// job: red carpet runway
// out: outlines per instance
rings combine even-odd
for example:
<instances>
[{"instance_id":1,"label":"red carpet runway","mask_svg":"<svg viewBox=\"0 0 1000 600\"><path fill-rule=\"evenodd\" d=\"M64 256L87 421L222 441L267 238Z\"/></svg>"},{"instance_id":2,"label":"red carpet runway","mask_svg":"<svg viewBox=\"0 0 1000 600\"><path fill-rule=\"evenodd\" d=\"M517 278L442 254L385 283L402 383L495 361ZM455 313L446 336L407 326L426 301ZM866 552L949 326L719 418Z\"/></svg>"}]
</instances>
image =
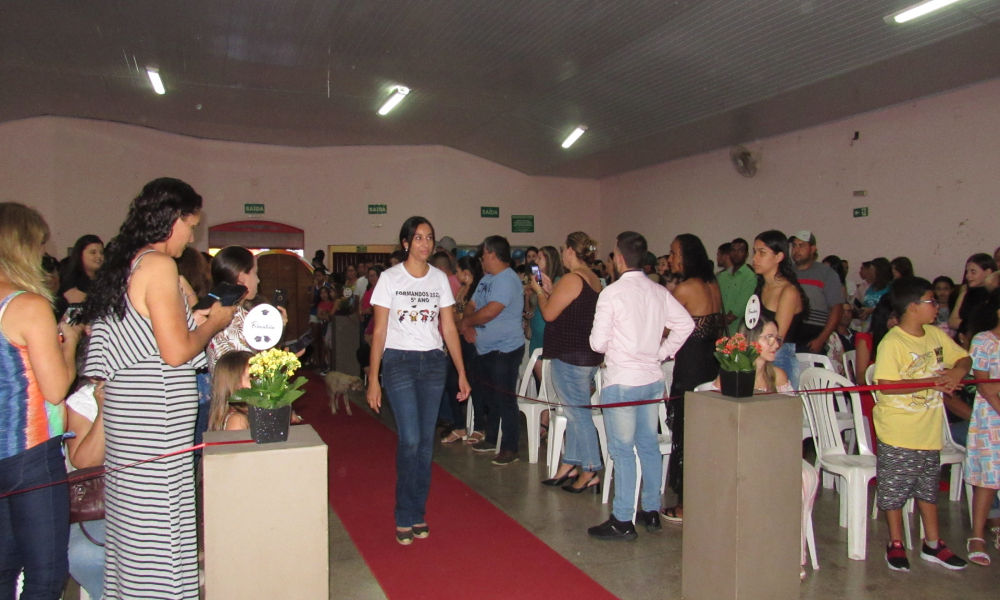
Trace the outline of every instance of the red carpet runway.
<instances>
[{"instance_id":1,"label":"red carpet runway","mask_svg":"<svg viewBox=\"0 0 1000 600\"><path fill-rule=\"evenodd\" d=\"M353 416L346 416L342 407L336 416L331 414L324 386L317 376L311 376L306 395L296 403L296 409L329 446L329 496L331 505L390 600L461 597L498 600L571 598L575 600L612 599L613 595L484 498L435 463L427 512L431 535L404 548L395 541L393 521L396 435L379 421L356 409ZM336 598L336 573L333 593Z\"/></svg>"}]
</instances>

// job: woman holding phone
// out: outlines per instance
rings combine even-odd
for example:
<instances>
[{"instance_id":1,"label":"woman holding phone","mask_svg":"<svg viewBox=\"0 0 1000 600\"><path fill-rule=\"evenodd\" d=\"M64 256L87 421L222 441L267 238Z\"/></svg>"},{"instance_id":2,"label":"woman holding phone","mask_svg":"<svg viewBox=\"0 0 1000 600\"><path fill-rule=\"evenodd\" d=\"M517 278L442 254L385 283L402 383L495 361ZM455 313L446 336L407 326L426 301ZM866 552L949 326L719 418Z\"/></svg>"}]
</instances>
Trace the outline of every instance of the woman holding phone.
<instances>
[{"instance_id":1,"label":"woman holding phone","mask_svg":"<svg viewBox=\"0 0 1000 600\"><path fill-rule=\"evenodd\" d=\"M184 298L175 260L194 238L193 232L201 218L202 198L186 182L163 177L147 184L132 204L117 237L108 244L105 265L98 272L84 307L84 320L93 323L85 375L105 380L104 424L107 468L121 467L187 448L193 440L198 400L195 369L206 366L204 350L211 337L230 323L236 308L215 303L200 315L199 326ZM106 474L105 599L198 599L199 588L193 454L183 453Z\"/></svg>"},{"instance_id":2,"label":"woman holding phone","mask_svg":"<svg viewBox=\"0 0 1000 600\"><path fill-rule=\"evenodd\" d=\"M407 256L405 261L385 271L379 279L371 298L375 323L372 342L367 400L372 409L378 412L382 403L381 372L397 425L398 435L395 521L397 542L405 546L430 535L425 517L426 501L430 489L432 456L436 422L447 375L447 358L441 346L446 345L459 377L459 400L466 400L471 390L467 379L453 309L455 302L447 276L427 262L435 247L434 228L426 218L415 216L405 220L398 238Z\"/></svg>"},{"instance_id":3,"label":"woman holding phone","mask_svg":"<svg viewBox=\"0 0 1000 600\"><path fill-rule=\"evenodd\" d=\"M546 322L545 357L551 360L552 381L559 398L572 407L567 407L566 451L555 478L542 481L543 485L560 486L573 494L595 489L600 482L597 473L603 467L597 432L590 409L591 385L604 356L591 350L589 340L596 310L598 295L602 289L600 280L590 267L596 248L596 242L585 233L577 231L568 235L560 261L568 271L553 288L549 275L543 275L541 284L533 278L530 285L538 298L538 309Z\"/></svg>"}]
</instances>

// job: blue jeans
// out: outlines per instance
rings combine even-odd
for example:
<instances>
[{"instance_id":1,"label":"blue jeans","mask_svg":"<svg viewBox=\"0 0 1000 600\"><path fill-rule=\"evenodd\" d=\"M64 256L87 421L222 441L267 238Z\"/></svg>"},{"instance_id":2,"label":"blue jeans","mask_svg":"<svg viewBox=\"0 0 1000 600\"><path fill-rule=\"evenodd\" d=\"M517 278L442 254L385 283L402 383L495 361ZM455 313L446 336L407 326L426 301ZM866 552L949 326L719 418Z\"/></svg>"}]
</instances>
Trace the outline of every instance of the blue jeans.
<instances>
[{"instance_id":1,"label":"blue jeans","mask_svg":"<svg viewBox=\"0 0 1000 600\"><path fill-rule=\"evenodd\" d=\"M386 349L382 359L383 383L395 418L398 434L395 520L397 527L408 527L423 523L431 479L432 457L436 424L446 377L447 359L443 350L409 351Z\"/></svg>"},{"instance_id":2,"label":"blue jeans","mask_svg":"<svg viewBox=\"0 0 1000 600\"><path fill-rule=\"evenodd\" d=\"M598 367L576 366L553 358L551 365L551 372L554 389L562 403L586 408L565 408L567 423L565 451L562 463L579 466L584 472L597 472L603 467L597 432L593 419L593 414L590 408L591 384Z\"/></svg>"},{"instance_id":3,"label":"blue jeans","mask_svg":"<svg viewBox=\"0 0 1000 600\"><path fill-rule=\"evenodd\" d=\"M794 389L798 391L800 370L798 361L796 357L796 343L784 342L777 352L773 365L780 368L786 373L788 380Z\"/></svg>"},{"instance_id":4,"label":"blue jeans","mask_svg":"<svg viewBox=\"0 0 1000 600\"><path fill-rule=\"evenodd\" d=\"M55 600L61 597L68 573L67 547L69 532L69 499L68 486L64 483L0 499L0 599L7 600L13 598L18 575L24 569L24 587L20 599L25 600ZM0 460L0 494L67 479L61 438L56 437L14 456Z\"/></svg>"},{"instance_id":5,"label":"blue jeans","mask_svg":"<svg viewBox=\"0 0 1000 600\"><path fill-rule=\"evenodd\" d=\"M77 523L70 525L69 550L69 571L74 580L84 588L93 600L100 600L104 593L104 580L103 576L104 562L104 547L91 542L82 532L81 525L86 528L86 531L96 542L105 543L105 519L95 520L81 524Z\"/></svg>"},{"instance_id":6,"label":"blue jeans","mask_svg":"<svg viewBox=\"0 0 1000 600\"><path fill-rule=\"evenodd\" d=\"M643 482L640 503L643 511L658 511L660 507L660 482L662 474L662 458L657 437L658 417L658 403L651 403L639 406L612 408L603 411L607 437L609 456L614 462L613 476L615 488L612 510L613 516L620 521L632 521L634 516L633 502L635 497L636 471L635 453L638 453ZM640 386L611 385L602 388L601 403L605 404L657 398L662 397L664 386L663 379L651 384Z\"/></svg>"},{"instance_id":7,"label":"blue jeans","mask_svg":"<svg viewBox=\"0 0 1000 600\"><path fill-rule=\"evenodd\" d=\"M517 453L519 448L520 421L516 393L520 365L524 354L524 344L511 352L494 351L477 356L477 368L479 383L476 393L485 396L485 407L488 412L485 441L495 444L502 425L503 431L500 449Z\"/></svg>"}]
</instances>

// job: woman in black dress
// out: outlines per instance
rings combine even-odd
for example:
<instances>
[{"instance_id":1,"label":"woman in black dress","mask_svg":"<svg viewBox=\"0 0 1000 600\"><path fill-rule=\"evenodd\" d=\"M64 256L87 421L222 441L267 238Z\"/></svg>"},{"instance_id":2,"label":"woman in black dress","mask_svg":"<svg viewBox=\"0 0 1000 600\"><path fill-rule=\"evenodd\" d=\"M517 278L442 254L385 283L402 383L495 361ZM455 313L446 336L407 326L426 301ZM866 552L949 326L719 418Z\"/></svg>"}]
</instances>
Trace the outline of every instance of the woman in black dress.
<instances>
[{"instance_id":1,"label":"woman in black dress","mask_svg":"<svg viewBox=\"0 0 1000 600\"><path fill-rule=\"evenodd\" d=\"M700 239L693 234L681 234L673 241L668 259L670 271L682 279L673 293L695 321L695 329L676 355L670 397L678 397L668 404L668 425L672 433L673 447L669 461L669 485L677 496L677 506L663 509L663 518L670 522L680 523L683 519L684 395L700 384L712 381L717 377L719 367L714 355L715 343L725 332L721 293L713 271L713 266Z\"/></svg>"}]
</instances>

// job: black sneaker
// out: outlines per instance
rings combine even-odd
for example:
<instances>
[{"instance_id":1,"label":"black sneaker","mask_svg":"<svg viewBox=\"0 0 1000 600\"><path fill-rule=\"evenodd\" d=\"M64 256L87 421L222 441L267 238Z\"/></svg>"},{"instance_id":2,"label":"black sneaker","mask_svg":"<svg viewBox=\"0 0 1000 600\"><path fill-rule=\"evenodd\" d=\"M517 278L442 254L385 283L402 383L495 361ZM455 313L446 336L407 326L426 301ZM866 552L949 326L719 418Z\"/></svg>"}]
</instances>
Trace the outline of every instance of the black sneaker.
<instances>
[{"instance_id":1,"label":"black sneaker","mask_svg":"<svg viewBox=\"0 0 1000 600\"><path fill-rule=\"evenodd\" d=\"M513 463L519 460L518 454L516 452L507 450L501 450L496 456L492 462L493 465L500 466L505 466Z\"/></svg>"},{"instance_id":2,"label":"black sneaker","mask_svg":"<svg viewBox=\"0 0 1000 600\"><path fill-rule=\"evenodd\" d=\"M422 525L416 525L412 526L412 533L414 538L421 539L426 539L429 535L429 528L427 524Z\"/></svg>"},{"instance_id":3,"label":"black sneaker","mask_svg":"<svg viewBox=\"0 0 1000 600\"><path fill-rule=\"evenodd\" d=\"M405 546L412 544L414 538L414 534L412 529L401 530L397 529L396 532L396 538L398 543Z\"/></svg>"},{"instance_id":4,"label":"black sneaker","mask_svg":"<svg viewBox=\"0 0 1000 600\"><path fill-rule=\"evenodd\" d=\"M963 570L968 566L968 562L956 555L948 548L942 540L938 540L937 547L933 549L923 542L920 556L923 560L937 564L951 570Z\"/></svg>"},{"instance_id":5,"label":"black sneaker","mask_svg":"<svg viewBox=\"0 0 1000 600\"><path fill-rule=\"evenodd\" d=\"M472 445L472 450L475 452L483 453L496 451L496 442L488 442L485 439Z\"/></svg>"},{"instance_id":6,"label":"black sneaker","mask_svg":"<svg viewBox=\"0 0 1000 600\"><path fill-rule=\"evenodd\" d=\"M903 545L900 541L892 541L887 548L885 560L891 570L906 572L910 571L910 564L906 555L906 551Z\"/></svg>"},{"instance_id":7,"label":"black sneaker","mask_svg":"<svg viewBox=\"0 0 1000 600\"><path fill-rule=\"evenodd\" d=\"M639 510L636 514L636 524L640 524L644 525L647 532L653 533L662 531L662 526L660 520L659 512L655 510L653 511L643 511Z\"/></svg>"},{"instance_id":8,"label":"black sneaker","mask_svg":"<svg viewBox=\"0 0 1000 600\"><path fill-rule=\"evenodd\" d=\"M638 536L633 523L629 521L619 521L613 515L605 523L588 529L588 535L598 540L609 541L615 540L632 541L636 540Z\"/></svg>"}]
</instances>

